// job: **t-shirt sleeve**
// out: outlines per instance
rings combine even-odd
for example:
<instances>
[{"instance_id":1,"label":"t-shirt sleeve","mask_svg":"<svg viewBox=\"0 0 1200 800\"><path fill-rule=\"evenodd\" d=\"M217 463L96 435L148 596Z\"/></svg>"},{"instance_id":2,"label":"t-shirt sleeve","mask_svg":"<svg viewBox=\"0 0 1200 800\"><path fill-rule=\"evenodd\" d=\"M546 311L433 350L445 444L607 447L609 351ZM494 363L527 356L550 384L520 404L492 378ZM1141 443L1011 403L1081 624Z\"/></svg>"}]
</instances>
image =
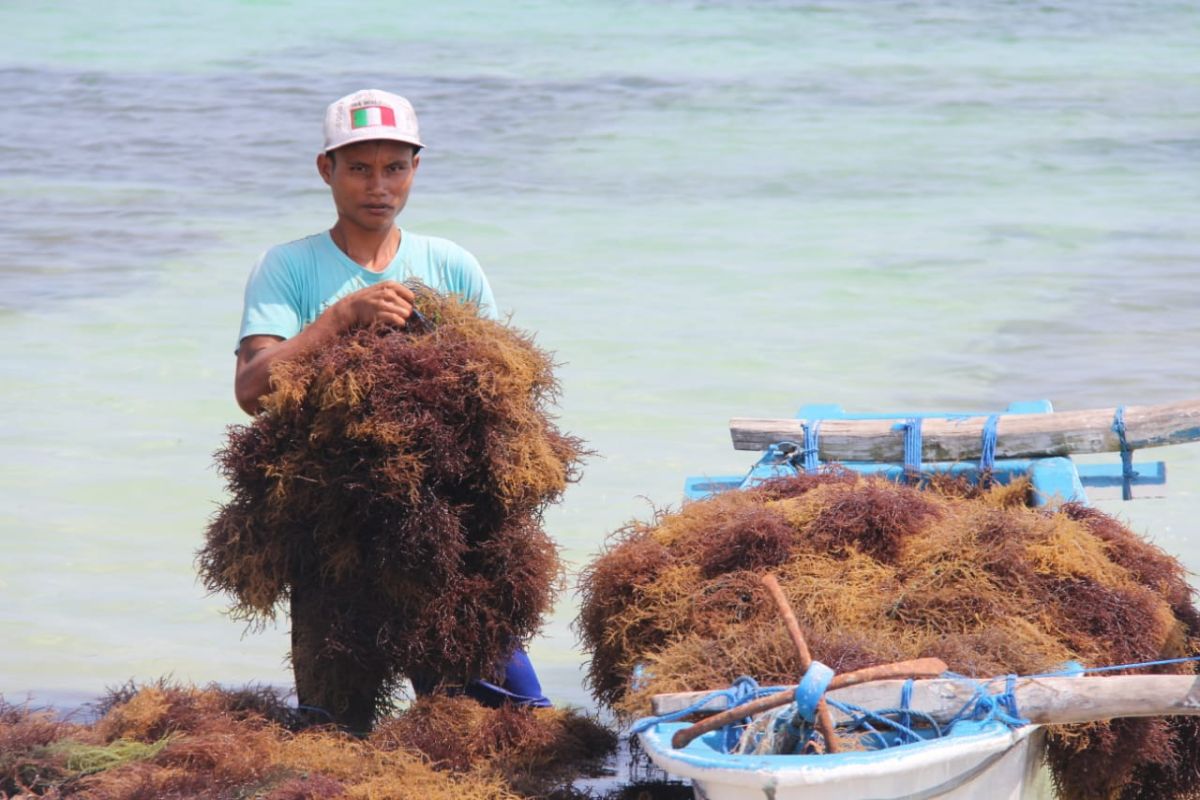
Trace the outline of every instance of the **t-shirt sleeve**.
<instances>
[{"instance_id":1,"label":"t-shirt sleeve","mask_svg":"<svg viewBox=\"0 0 1200 800\"><path fill-rule=\"evenodd\" d=\"M238 348L242 339L252 335L272 335L288 339L299 333L302 327L298 295L293 275L277 249L271 249L262 256L251 272L245 288L243 314L238 340Z\"/></svg>"},{"instance_id":2,"label":"t-shirt sleeve","mask_svg":"<svg viewBox=\"0 0 1200 800\"><path fill-rule=\"evenodd\" d=\"M448 272L455 277L452 290L464 299L478 304L484 316L491 319L498 319L499 315L490 285L478 261L472 253L457 245L450 245L446 255Z\"/></svg>"}]
</instances>

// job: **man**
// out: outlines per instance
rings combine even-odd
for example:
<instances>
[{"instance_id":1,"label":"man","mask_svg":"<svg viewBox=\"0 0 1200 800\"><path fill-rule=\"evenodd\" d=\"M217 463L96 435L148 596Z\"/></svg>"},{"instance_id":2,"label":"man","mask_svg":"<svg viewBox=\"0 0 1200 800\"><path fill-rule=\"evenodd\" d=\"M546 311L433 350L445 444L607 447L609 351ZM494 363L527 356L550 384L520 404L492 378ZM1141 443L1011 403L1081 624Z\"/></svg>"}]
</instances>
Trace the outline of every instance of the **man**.
<instances>
[{"instance_id":1,"label":"man","mask_svg":"<svg viewBox=\"0 0 1200 800\"><path fill-rule=\"evenodd\" d=\"M468 251L445 239L422 236L396 227L396 216L404 209L420 162L421 142L416 114L406 98L378 90L363 90L339 99L327 108L324 125L324 148L315 161L319 174L330 188L338 218L330 230L272 248L261 259L248 278L237 355L235 394L240 407L251 415L258 411L260 398L269 391L271 366L327 345L349 329L380 322L403 327L413 314L414 293L401 282L413 276L438 291L457 294L476 303L494 319L496 309L491 289L476 259ZM322 707L319 670L297 662L296 653L313 652L321 637L323 611L317 598L306 597L304 585L292 586L292 646L299 704ZM550 705L525 654L518 650L507 665L505 679L500 687L478 680L464 689L466 693L492 706L507 701L540 706ZM375 687L363 686L363 696L345 708L322 708L339 722L356 731L369 728ZM416 691L422 695L438 688L437 676L411 676Z\"/></svg>"}]
</instances>

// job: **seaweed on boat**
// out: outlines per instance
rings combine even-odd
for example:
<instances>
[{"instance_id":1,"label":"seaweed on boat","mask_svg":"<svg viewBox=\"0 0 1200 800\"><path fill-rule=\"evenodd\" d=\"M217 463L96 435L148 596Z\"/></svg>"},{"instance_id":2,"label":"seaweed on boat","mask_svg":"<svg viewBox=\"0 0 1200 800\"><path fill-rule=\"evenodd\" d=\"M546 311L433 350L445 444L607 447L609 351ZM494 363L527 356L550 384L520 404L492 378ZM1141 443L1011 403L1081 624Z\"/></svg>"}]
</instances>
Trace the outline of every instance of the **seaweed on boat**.
<instances>
[{"instance_id":1,"label":"seaweed on boat","mask_svg":"<svg viewBox=\"0 0 1200 800\"><path fill-rule=\"evenodd\" d=\"M417 302L427 324L400 329L378 326L350 332L328 347L274 367L261 413L250 424L232 427L217 461L232 496L212 520L198 563L207 588L233 595L233 616L262 624L290 602L293 613L293 660L302 701L350 717L352 727L367 729L372 715L385 711L402 678L420 674L458 685L476 678L494 679L507 656L537 630L561 579L557 549L541 527L542 512L575 477L584 451L581 441L558 430L548 410L557 393L552 360L528 335L479 315L477 307L417 285Z\"/></svg>"},{"instance_id":2,"label":"seaweed on boat","mask_svg":"<svg viewBox=\"0 0 1200 800\"><path fill-rule=\"evenodd\" d=\"M721 687L748 673L767 684L794 682L797 660L769 598L755 588L762 572L775 574L804 626L813 655L838 671L924 656L942 657L954 672L979 677L1043 672L1072 659L1096 666L1200 655L1200 622L1186 574L1179 562L1099 510L1071 503L1054 508L1030 508L1028 481L982 487L946 477L923 481L924 490L835 469L774 480L752 490L720 494L621 529L582 575L579 630L590 657L588 679L595 698L627 717L647 712L650 694ZM1048 758L1060 794L1067 798L1200 798L1200 718L1135 719L1050 728ZM1155 666L1153 671L1192 674L1193 664Z\"/></svg>"}]
</instances>

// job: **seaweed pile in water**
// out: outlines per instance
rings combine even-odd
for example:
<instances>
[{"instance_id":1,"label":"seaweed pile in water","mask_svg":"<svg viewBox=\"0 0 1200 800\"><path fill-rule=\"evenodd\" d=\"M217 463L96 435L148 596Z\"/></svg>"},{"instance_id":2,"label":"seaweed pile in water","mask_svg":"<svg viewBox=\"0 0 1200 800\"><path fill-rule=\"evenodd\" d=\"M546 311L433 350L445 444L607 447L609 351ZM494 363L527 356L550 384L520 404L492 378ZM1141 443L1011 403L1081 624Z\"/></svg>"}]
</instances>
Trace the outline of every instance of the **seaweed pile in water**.
<instances>
[{"instance_id":1,"label":"seaweed pile in water","mask_svg":"<svg viewBox=\"0 0 1200 800\"><path fill-rule=\"evenodd\" d=\"M547 410L558 392L551 358L526 334L480 315L477 307L417 285L417 306L424 319L401 329L379 326L349 332L330 346L274 368L261 411L250 424L232 427L217 461L232 496L212 520L198 563L207 588L233 595L233 616L257 623L269 621L291 601L293 658L300 699L335 713L364 706L382 714L404 677L458 684L477 678L494 680L508 655L537 630L561 580L557 548L541 527L542 512L574 478L584 450L580 441L559 431ZM368 729L370 719L353 719L351 727Z\"/></svg>"},{"instance_id":2,"label":"seaweed pile in water","mask_svg":"<svg viewBox=\"0 0 1200 800\"><path fill-rule=\"evenodd\" d=\"M1027 481L983 490L943 479L923 490L834 470L771 481L749 491L727 492L623 528L581 578L580 632L591 657L588 680L597 699L627 715L647 712L651 693L721 688L746 673L767 684L795 682L796 657L759 575L774 573L798 615L814 655L839 672L922 656L941 657L954 672L979 677L1042 672L1074 659L1093 667L1200 655L1200 620L1182 564L1100 511L1071 502L1053 509L1029 508ZM1048 758L1060 794L1069 798L1177 798L1200 796L1200 717L1154 717L1050 728ZM1154 672L1192 674L1192 663L1153 667ZM648 676L635 690L630 679L638 663Z\"/></svg>"},{"instance_id":3,"label":"seaweed pile in water","mask_svg":"<svg viewBox=\"0 0 1200 800\"><path fill-rule=\"evenodd\" d=\"M334 797L391 800L514 800L551 795L613 749L616 736L579 712L559 709L485 708L466 698L425 697L397 716L384 719L373 735L363 740L330 727L295 730L294 711L269 689L225 690L214 686L203 689L163 683L114 691L101 705L99 719L86 726L0 702L0 797L75 798L79 800L139 800L259 798L263 800L315 800ZM468 748L457 750L448 761L438 750L450 742L451 732Z\"/></svg>"}]
</instances>

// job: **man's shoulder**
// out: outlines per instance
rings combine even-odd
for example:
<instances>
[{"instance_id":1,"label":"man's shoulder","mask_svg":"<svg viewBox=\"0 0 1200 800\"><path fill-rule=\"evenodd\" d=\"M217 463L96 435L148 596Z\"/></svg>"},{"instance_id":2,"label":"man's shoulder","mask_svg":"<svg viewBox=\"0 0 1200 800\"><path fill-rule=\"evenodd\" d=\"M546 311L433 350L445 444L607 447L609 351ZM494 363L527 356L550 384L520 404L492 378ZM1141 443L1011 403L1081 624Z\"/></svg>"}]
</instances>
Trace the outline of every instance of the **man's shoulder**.
<instances>
[{"instance_id":1,"label":"man's shoulder","mask_svg":"<svg viewBox=\"0 0 1200 800\"><path fill-rule=\"evenodd\" d=\"M323 232L272 246L264 254L263 260L283 265L293 265L301 263L311 262L319 252L323 239L327 235Z\"/></svg>"},{"instance_id":2,"label":"man's shoulder","mask_svg":"<svg viewBox=\"0 0 1200 800\"><path fill-rule=\"evenodd\" d=\"M475 258L468 250L450 239L411 232L406 229L402 234L409 239L409 243L414 252L421 253L435 263L443 263L467 260L474 262Z\"/></svg>"}]
</instances>

